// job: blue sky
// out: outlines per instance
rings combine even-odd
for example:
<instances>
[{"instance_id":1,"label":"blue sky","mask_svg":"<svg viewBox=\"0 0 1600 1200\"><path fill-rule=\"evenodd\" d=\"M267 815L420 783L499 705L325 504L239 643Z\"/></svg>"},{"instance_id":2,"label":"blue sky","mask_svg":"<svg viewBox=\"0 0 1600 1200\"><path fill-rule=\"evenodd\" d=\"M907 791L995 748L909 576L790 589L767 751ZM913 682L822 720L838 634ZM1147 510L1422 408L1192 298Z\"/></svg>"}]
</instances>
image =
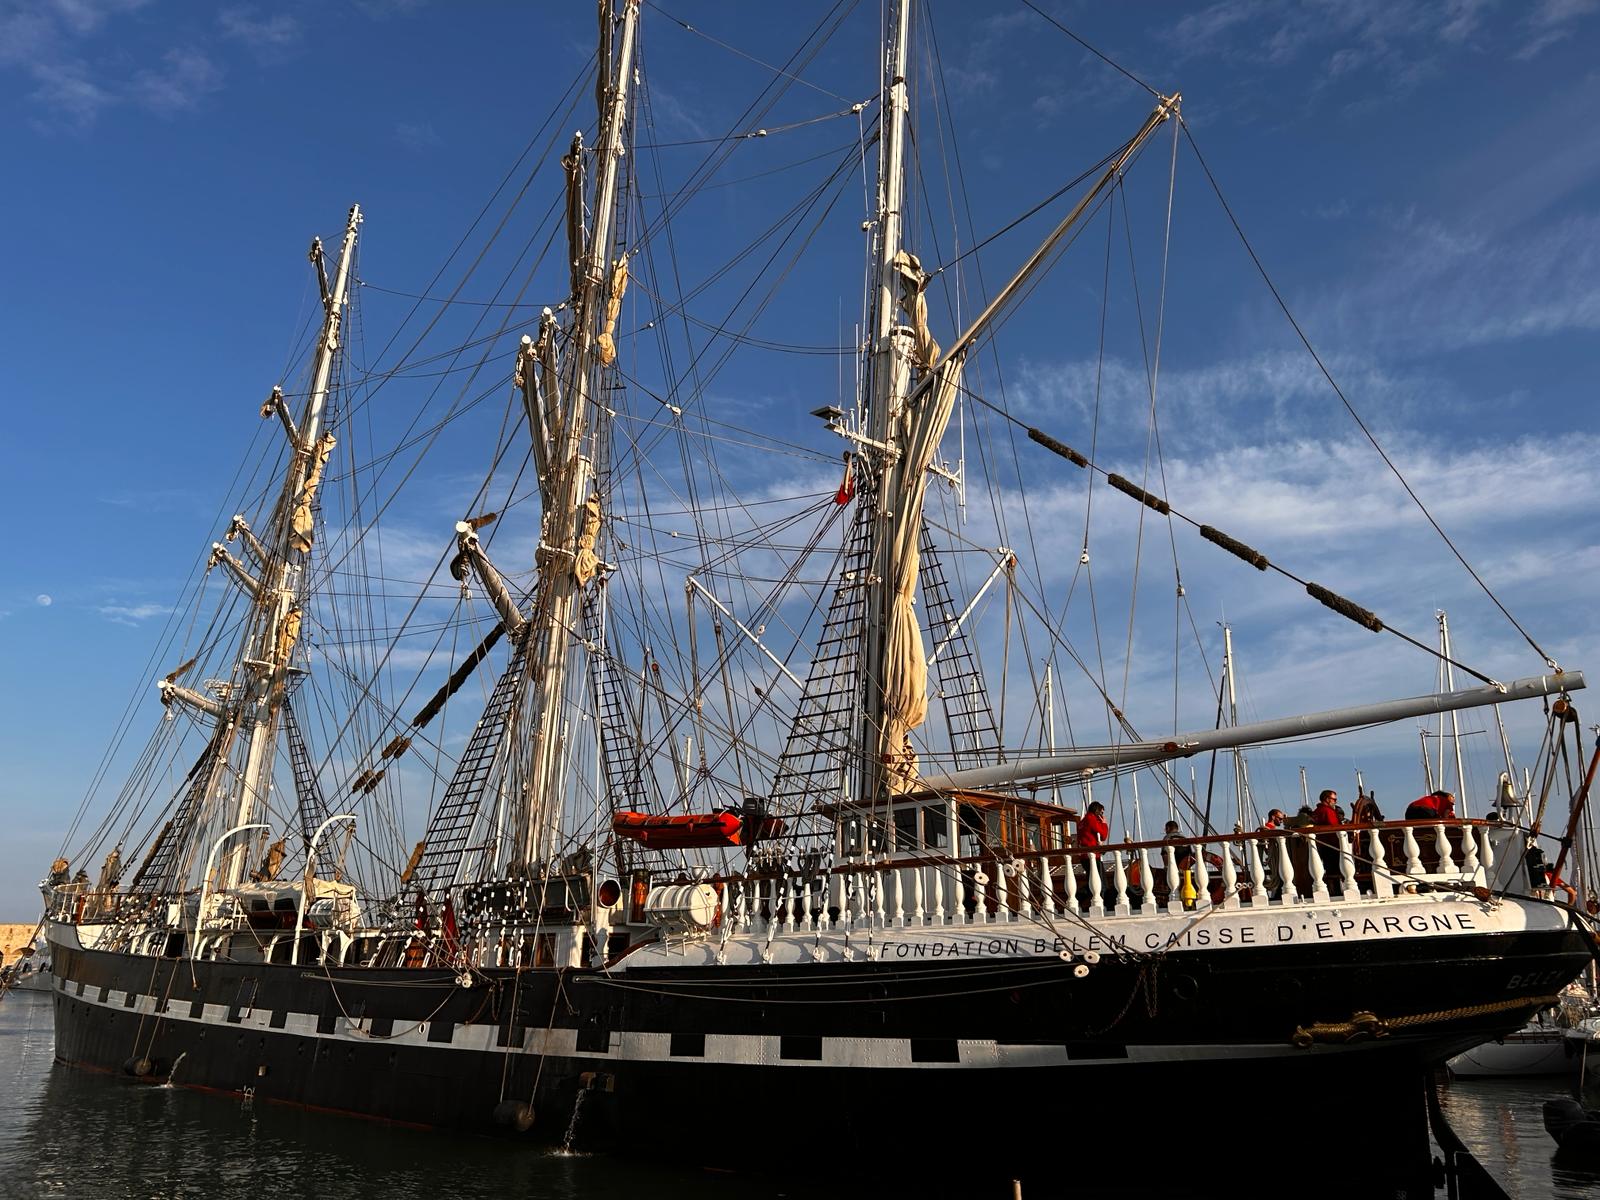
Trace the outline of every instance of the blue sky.
<instances>
[{"instance_id":1,"label":"blue sky","mask_svg":"<svg viewBox=\"0 0 1600 1200\"><path fill-rule=\"evenodd\" d=\"M364 204L364 318L374 350L406 303L384 291L417 293L581 66L592 36L592 7L388 2L189 5L148 0L0 0L0 152L8 166L0 206L7 237L0 496L8 516L0 592L0 918L27 919L33 892L135 687L145 725L157 719L149 656L192 563L221 531L216 509L306 320L308 236L334 241L351 200ZM1495 591L1563 664L1595 667L1599 558L1593 375L1600 314L1600 142L1587 127L1599 93L1600 6L1592 0L1294 3L1043 5L1162 90L1180 90L1194 134L1258 251L1346 392ZM1461 657L1506 678L1540 666L1424 526L1304 357L1242 254L1186 147L1179 150L1159 396L1168 496L1184 511L1221 526L1428 640L1436 606L1449 608ZM1149 100L1019 5L932 3L932 32L961 149L973 232L995 230L1130 135ZM1302 595L1188 538L1177 547L1197 622L1236 624L1249 716L1428 691L1430 661L1328 616ZM1148 394L1135 324L1121 320L1097 355L1104 223L1068 254L1030 310L1008 323L986 368L1016 414L1086 448L1099 374L1101 461L1141 465ZM672 187L705 155L699 140L721 134L771 73L672 18L765 63L782 62L828 8L787 4L752 21L749 7L677 0L643 18L655 178ZM715 181L778 173L704 194L676 223L685 281L697 280L857 137L850 117L742 145ZM831 345L849 325L859 291L859 186L751 333L776 340ZM833 360L783 361L739 351L710 387L719 401L835 458L807 411L839 392ZM875 5L852 11L767 121L809 122L872 94ZM1058 600L1079 550L1084 494L1059 459L1023 454L1042 588ZM1391 803L1418 788L1414 730L1378 740L1269 757L1257 774L1291 790L1297 762L1348 790L1355 761ZM1140 162L1127 193L1146 315L1154 311L1170 142ZM1094 548L1108 603L1119 603L1136 513L1108 498ZM1172 724L1170 639L1165 660L1136 651L1127 676L1152 729ZM1038 220L987 247L980 261L991 289L1044 232ZM1153 630L1171 629L1171 555L1142 563ZM951 257L941 182L915 246L930 264ZM465 443L422 486L453 497L474 459ZM930 180L947 158L930 120L918 148ZM733 297L711 287L690 312L715 323ZM559 297L559 274L545 271L529 295ZM938 294L934 327L947 339L953 315ZM534 236L549 188L520 217ZM1185 694L1184 716L1206 709L1205 689ZM1126 279L1109 306L1130 316Z\"/></svg>"}]
</instances>

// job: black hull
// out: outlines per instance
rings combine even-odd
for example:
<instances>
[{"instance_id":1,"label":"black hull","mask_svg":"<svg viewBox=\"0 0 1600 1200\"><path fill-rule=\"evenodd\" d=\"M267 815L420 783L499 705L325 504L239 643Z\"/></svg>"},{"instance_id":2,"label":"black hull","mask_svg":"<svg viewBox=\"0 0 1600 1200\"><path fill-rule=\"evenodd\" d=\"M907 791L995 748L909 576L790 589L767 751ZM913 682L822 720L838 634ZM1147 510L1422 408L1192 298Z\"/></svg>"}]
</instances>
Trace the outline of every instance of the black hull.
<instances>
[{"instance_id":1,"label":"black hull","mask_svg":"<svg viewBox=\"0 0 1600 1200\"><path fill-rule=\"evenodd\" d=\"M770 1139L707 1137L737 1112L790 1129L823 1120L829 1157L883 1163L886 1147L916 1146L950 1122L1003 1135L1012 1173L1060 1158L1062 1128L1087 1114L1195 1115L1241 1105L1308 1105L1346 1093L1398 1134L1411 1172L1426 1163L1420 1081L1450 1054L1512 1031L1589 960L1588 933L1575 928L1437 939L1235 949L1100 963L1081 980L1059 959L819 963L806 965L632 970L611 975L579 970L484 970L463 988L454 973L432 969L348 969L143 957L57 946L56 1055L67 1063L411 1125L500 1132L515 1128L515 1102L532 1101L535 1134L639 1151L661 1146L723 1165L770 1156ZM1296 1031L1369 1010L1395 1027L1377 1038L1346 1027L1309 1046L1296 1045ZM1211 1135L1205 1120L1187 1133L1160 1121L1165 1151L1201 1150ZM1100 1121L1095 1144L1109 1150L1122 1135L1149 1151L1149 1135Z\"/></svg>"}]
</instances>

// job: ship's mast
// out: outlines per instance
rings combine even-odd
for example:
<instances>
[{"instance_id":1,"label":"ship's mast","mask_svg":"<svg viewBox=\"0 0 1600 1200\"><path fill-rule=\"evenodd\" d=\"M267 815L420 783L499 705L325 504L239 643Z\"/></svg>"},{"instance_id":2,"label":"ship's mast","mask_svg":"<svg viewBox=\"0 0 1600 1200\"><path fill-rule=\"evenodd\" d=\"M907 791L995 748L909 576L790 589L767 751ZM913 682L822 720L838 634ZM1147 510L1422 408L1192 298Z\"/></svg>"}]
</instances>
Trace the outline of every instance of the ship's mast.
<instances>
[{"instance_id":1,"label":"ship's mast","mask_svg":"<svg viewBox=\"0 0 1600 1200\"><path fill-rule=\"evenodd\" d=\"M329 287L320 239L313 239L310 257L318 272L325 312L306 409L298 426L284 422L292 442L277 519L269 534L267 572L255 595L259 607L255 641L247 649L244 664L248 684L239 709L241 726L249 730L248 749L239 782L238 802L232 826L250 824L267 802L274 762L277 730L292 654L300 629L299 585L303 564L310 548L312 503L333 439L322 434L322 422L333 366L340 344L340 333L361 212L358 204L350 209L335 279ZM223 887L238 886L246 856L231 854L224 876ZM281 412L281 393L273 393Z\"/></svg>"},{"instance_id":2,"label":"ship's mast","mask_svg":"<svg viewBox=\"0 0 1600 1200\"><path fill-rule=\"evenodd\" d=\"M905 72L911 0L898 0L890 5L884 69L877 205L874 305L871 350L871 392L865 424L871 454L876 455L876 512L864 605L863 656L865 679L861 738L860 802L871 805L882 791L885 769L881 749L886 718L883 685L893 534L886 524L891 518L899 447L895 443L896 418L910 390L912 332L897 323L898 268L895 260L903 248L904 150L909 103Z\"/></svg>"},{"instance_id":3,"label":"ship's mast","mask_svg":"<svg viewBox=\"0 0 1600 1200\"><path fill-rule=\"evenodd\" d=\"M568 714L565 703L575 645L575 612L584 581L574 571L573 551L582 530L593 472L592 460L585 452L594 392L610 354L602 353L606 298L616 234L613 221L638 15L638 0L623 0L620 19L614 70L608 59L609 37L602 37L601 77L610 79L600 114L600 140L595 150L596 180L590 234L575 276L574 319L569 361L574 364L554 432L550 469L541 486L545 508L537 596L530 630L536 698L532 721L532 762L526 804L522 808L513 834L519 859L527 864L545 856L557 841L565 789L562 768Z\"/></svg>"},{"instance_id":4,"label":"ship's mast","mask_svg":"<svg viewBox=\"0 0 1600 1200\"><path fill-rule=\"evenodd\" d=\"M1228 714L1230 727L1239 725L1236 688L1236 671L1230 625L1223 623L1225 649L1224 653L1223 674L1226 681ZM1243 751L1236 747L1232 750L1238 822L1243 826L1250 817L1249 809L1250 803L1248 773Z\"/></svg>"}]
</instances>

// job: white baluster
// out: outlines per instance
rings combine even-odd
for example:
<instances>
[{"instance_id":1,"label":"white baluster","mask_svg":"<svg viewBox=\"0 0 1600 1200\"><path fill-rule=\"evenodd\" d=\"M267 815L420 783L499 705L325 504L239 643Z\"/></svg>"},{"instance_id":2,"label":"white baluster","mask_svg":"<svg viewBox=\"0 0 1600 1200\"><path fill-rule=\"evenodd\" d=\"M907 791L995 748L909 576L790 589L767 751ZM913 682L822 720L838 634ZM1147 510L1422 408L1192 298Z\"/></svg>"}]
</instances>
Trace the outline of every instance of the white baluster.
<instances>
[{"instance_id":1,"label":"white baluster","mask_svg":"<svg viewBox=\"0 0 1600 1200\"><path fill-rule=\"evenodd\" d=\"M972 886L974 905L970 918L970 923L979 924L988 921L987 904L988 890L990 881L981 861L973 865Z\"/></svg>"},{"instance_id":2,"label":"white baluster","mask_svg":"<svg viewBox=\"0 0 1600 1200\"><path fill-rule=\"evenodd\" d=\"M1077 896L1076 880L1073 868L1072 858L1068 855L1062 855L1060 861L1060 868L1063 879L1063 906L1066 914L1075 915L1081 911Z\"/></svg>"},{"instance_id":3,"label":"white baluster","mask_svg":"<svg viewBox=\"0 0 1600 1200\"><path fill-rule=\"evenodd\" d=\"M1278 873L1280 879L1281 903L1286 904L1298 902L1298 894L1295 882L1288 836L1280 836L1274 839L1274 851L1277 857Z\"/></svg>"},{"instance_id":4,"label":"white baluster","mask_svg":"<svg viewBox=\"0 0 1600 1200\"><path fill-rule=\"evenodd\" d=\"M1192 848L1195 866L1194 870L1197 906L1211 903L1210 874L1203 843L1196 843Z\"/></svg>"},{"instance_id":5,"label":"white baluster","mask_svg":"<svg viewBox=\"0 0 1600 1200\"><path fill-rule=\"evenodd\" d=\"M1480 870L1480 862L1477 849L1477 827L1462 826L1462 872L1476 878Z\"/></svg>"},{"instance_id":6,"label":"white baluster","mask_svg":"<svg viewBox=\"0 0 1600 1200\"><path fill-rule=\"evenodd\" d=\"M881 866L870 866L868 872L868 881L869 895L871 902L872 922L878 929L886 926L886 895L887 885L884 877L885 873Z\"/></svg>"},{"instance_id":7,"label":"white baluster","mask_svg":"<svg viewBox=\"0 0 1600 1200\"><path fill-rule=\"evenodd\" d=\"M952 864L947 877L949 885L949 899L947 906L948 921L952 924L963 924L967 922L967 914L965 906L966 895L965 880L960 867Z\"/></svg>"},{"instance_id":8,"label":"white baluster","mask_svg":"<svg viewBox=\"0 0 1600 1200\"><path fill-rule=\"evenodd\" d=\"M1147 847L1141 846L1137 851L1141 896L1141 915L1150 915L1155 912L1154 885L1154 877Z\"/></svg>"},{"instance_id":9,"label":"white baluster","mask_svg":"<svg viewBox=\"0 0 1600 1200\"><path fill-rule=\"evenodd\" d=\"M1349 836L1342 828L1337 834L1339 846L1340 873L1343 899L1347 902L1357 899L1359 892L1356 877L1355 863Z\"/></svg>"},{"instance_id":10,"label":"white baluster","mask_svg":"<svg viewBox=\"0 0 1600 1200\"><path fill-rule=\"evenodd\" d=\"M1106 912L1104 905L1099 855L1092 852L1086 857L1085 868L1087 877L1089 897L1089 910L1093 915L1104 916Z\"/></svg>"},{"instance_id":11,"label":"white baluster","mask_svg":"<svg viewBox=\"0 0 1600 1200\"><path fill-rule=\"evenodd\" d=\"M1435 838L1435 845L1439 855L1439 866L1438 870L1440 874L1450 874L1455 872L1456 868L1447 834L1445 824L1439 823L1434 826Z\"/></svg>"},{"instance_id":12,"label":"white baluster","mask_svg":"<svg viewBox=\"0 0 1600 1200\"><path fill-rule=\"evenodd\" d=\"M784 874L776 883L782 890L781 912L784 932L792 932L796 927L796 910L799 906L796 897L795 878Z\"/></svg>"},{"instance_id":13,"label":"white baluster","mask_svg":"<svg viewBox=\"0 0 1600 1200\"><path fill-rule=\"evenodd\" d=\"M1260 847L1256 840L1252 839L1244 843L1246 848L1246 863L1251 892L1251 907L1262 906L1268 903L1266 876L1261 858Z\"/></svg>"},{"instance_id":14,"label":"white baluster","mask_svg":"<svg viewBox=\"0 0 1600 1200\"><path fill-rule=\"evenodd\" d=\"M1492 876L1495 863L1495 853L1490 829L1486 827L1480 827L1476 830L1481 836L1481 865L1487 879Z\"/></svg>"},{"instance_id":15,"label":"white baluster","mask_svg":"<svg viewBox=\"0 0 1600 1200\"><path fill-rule=\"evenodd\" d=\"M1011 877L1008 872L1010 860L995 860L994 879L996 902L995 921L1005 923L1011 921L1010 898L1012 887Z\"/></svg>"},{"instance_id":16,"label":"white baluster","mask_svg":"<svg viewBox=\"0 0 1600 1200\"><path fill-rule=\"evenodd\" d=\"M1034 884L1039 890L1039 908L1046 916L1056 916L1058 911L1055 900L1049 861L1044 855L1035 861L1037 876Z\"/></svg>"},{"instance_id":17,"label":"white baluster","mask_svg":"<svg viewBox=\"0 0 1600 1200\"><path fill-rule=\"evenodd\" d=\"M911 896L912 902L911 923L919 927L923 925L925 921L923 887L923 867L920 865L910 868L911 878Z\"/></svg>"},{"instance_id":18,"label":"white baluster","mask_svg":"<svg viewBox=\"0 0 1600 1200\"><path fill-rule=\"evenodd\" d=\"M1301 834L1302 839L1307 848L1307 864L1313 879L1313 902L1325 904L1331 900L1324 877L1324 867L1320 852L1320 848L1315 837L1308 834Z\"/></svg>"},{"instance_id":19,"label":"white baluster","mask_svg":"<svg viewBox=\"0 0 1600 1200\"><path fill-rule=\"evenodd\" d=\"M886 925L897 927L905 925L905 894L903 869L899 867L887 867L884 872L884 883L888 893L886 897Z\"/></svg>"},{"instance_id":20,"label":"white baluster","mask_svg":"<svg viewBox=\"0 0 1600 1200\"><path fill-rule=\"evenodd\" d=\"M1031 860L1016 859L1017 871L1013 879L1013 886L1020 918L1025 921L1031 920L1033 912L1032 893L1032 880L1030 872Z\"/></svg>"},{"instance_id":21,"label":"white baluster","mask_svg":"<svg viewBox=\"0 0 1600 1200\"><path fill-rule=\"evenodd\" d=\"M1404 830L1404 847L1407 859L1406 868L1407 873L1413 875L1420 875L1423 871L1423 866L1420 856L1420 849L1415 834L1414 828L1408 825Z\"/></svg>"},{"instance_id":22,"label":"white baluster","mask_svg":"<svg viewBox=\"0 0 1600 1200\"><path fill-rule=\"evenodd\" d=\"M1225 909L1237 907L1239 903L1237 895L1237 874L1232 855L1232 843L1221 843L1222 858L1221 875L1223 890L1221 907Z\"/></svg>"},{"instance_id":23,"label":"white baluster","mask_svg":"<svg viewBox=\"0 0 1600 1200\"><path fill-rule=\"evenodd\" d=\"M836 928L845 923L847 919L844 876L840 872L830 871L828 878L828 906L834 913L829 922L830 927Z\"/></svg>"},{"instance_id":24,"label":"white baluster","mask_svg":"<svg viewBox=\"0 0 1600 1200\"><path fill-rule=\"evenodd\" d=\"M1112 850L1111 855L1113 867L1112 872L1114 888L1114 910L1117 915L1131 915L1131 906L1128 894L1128 880L1123 853L1119 850Z\"/></svg>"},{"instance_id":25,"label":"white baluster","mask_svg":"<svg viewBox=\"0 0 1600 1200\"><path fill-rule=\"evenodd\" d=\"M1169 841L1162 848L1168 885L1168 895L1167 912L1172 913L1182 911L1182 891L1175 849Z\"/></svg>"},{"instance_id":26,"label":"white baluster","mask_svg":"<svg viewBox=\"0 0 1600 1200\"><path fill-rule=\"evenodd\" d=\"M1379 829L1374 828L1367 831L1369 851L1372 867L1372 883L1374 897L1392 897L1396 890L1387 866L1386 853Z\"/></svg>"},{"instance_id":27,"label":"white baluster","mask_svg":"<svg viewBox=\"0 0 1600 1200\"><path fill-rule=\"evenodd\" d=\"M944 900L944 867L937 865L928 867L929 882L931 890L931 910L932 922L938 926L946 923L946 910Z\"/></svg>"}]
</instances>

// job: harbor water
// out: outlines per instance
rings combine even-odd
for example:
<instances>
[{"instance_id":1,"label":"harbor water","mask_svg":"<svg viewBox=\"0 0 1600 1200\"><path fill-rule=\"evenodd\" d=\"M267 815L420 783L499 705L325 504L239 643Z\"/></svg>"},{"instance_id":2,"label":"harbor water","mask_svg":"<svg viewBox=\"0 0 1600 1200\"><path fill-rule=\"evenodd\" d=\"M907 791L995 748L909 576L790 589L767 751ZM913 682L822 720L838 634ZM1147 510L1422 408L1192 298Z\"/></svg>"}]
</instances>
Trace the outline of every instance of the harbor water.
<instances>
[{"instance_id":1,"label":"harbor water","mask_svg":"<svg viewBox=\"0 0 1600 1200\"><path fill-rule=\"evenodd\" d=\"M443 1200L604 1198L846 1200L891 1195L881 1180L854 1185L848 1178L827 1178L827 1129L783 1108L781 1097L752 1097L740 1116L708 1116L707 1138L758 1137L771 1142L775 1169L770 1176L714 1172L675 1163L572 1154L509 1140L426 1133L349 1118L75 1069L54 1062L51 996L17 991L0 999L0 1198L68 1197L101 1200L336 1200L343 1197ZM1561 1164L1541 1124L1541 1102L1560 1093L1559 1081L1456 1082L1441 1093L1442 1104L1456 1132L1515 1200L1575 1200L1600 1195L1600 1174ZM1207 1196L1227 1172L1227 1164L1168 1164L1148 1175L1125 1165L1086 1179L1080 1157L1057 1190L1046 1180L1029 1180L1024 1196ZM966 1178L943 1194L937 1181L917 1185L917 1196L1007 1200L1013 1194L1003 1161L1003 1143L973 1127L965 1154L995 1156L989 1179ZM1342 1152L1360 1155L1359 1098L1348 1098L1328 1113L1306 1114L1306 1143L1313 1146L1313 1127L1335 1137ZM932 1141L926 1147L885 1147L893 1155L960 1152L959 1145ZM1070 1138L1079 1155L1093 1153L1092 1128ZM1240 1128L1235 1111L1217 1129L1221 1142ZM1228 1194L1255 1194L1259 1179L1249 1187L1229 1186ZM1292 1126L1272 1129L1272 1136L1297 1136ZM800 1182L784 1172L784 1163L805 1176Z\"/></svg>"}]
</instances>

